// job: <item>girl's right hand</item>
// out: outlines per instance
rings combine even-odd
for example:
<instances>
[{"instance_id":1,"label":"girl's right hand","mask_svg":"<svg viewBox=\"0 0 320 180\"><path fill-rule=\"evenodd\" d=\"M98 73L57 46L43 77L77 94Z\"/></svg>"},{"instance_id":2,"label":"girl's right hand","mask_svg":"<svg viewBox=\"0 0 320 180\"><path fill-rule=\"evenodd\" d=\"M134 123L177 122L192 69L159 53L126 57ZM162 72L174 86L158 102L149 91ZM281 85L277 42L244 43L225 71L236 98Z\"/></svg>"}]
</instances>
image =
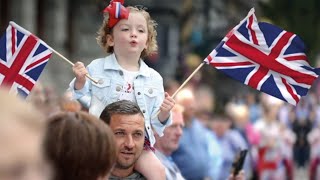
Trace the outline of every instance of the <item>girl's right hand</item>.
<instances>
[{"instance_id":1,"label":"girl's right hand","mask_svg":"<svg viewBox=\"0 0 320 180\"><path fill-rule=\"evenodd\" d=\"M72 67L74 73L76 77L75 83L75 87L73 87L77 90L82 89L85 84L86 80L86 74L88 74L88 72L83 63L81 62L76 62L73 67L73 69Z\"/></svg>"}]
</instances>

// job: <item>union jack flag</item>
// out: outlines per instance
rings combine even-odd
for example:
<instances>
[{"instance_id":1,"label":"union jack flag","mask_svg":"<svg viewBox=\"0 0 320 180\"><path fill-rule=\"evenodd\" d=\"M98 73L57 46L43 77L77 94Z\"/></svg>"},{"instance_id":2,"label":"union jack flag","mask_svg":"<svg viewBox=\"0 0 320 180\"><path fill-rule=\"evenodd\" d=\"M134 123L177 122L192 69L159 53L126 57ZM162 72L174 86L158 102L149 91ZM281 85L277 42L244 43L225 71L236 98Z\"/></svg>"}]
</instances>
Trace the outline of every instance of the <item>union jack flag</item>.
<instances>
[{"instance_id":1,"label":"union jack flag","mask_svg":"<svg viewBox=\"0 0 320 180\"><path fill-rule=\"evenodd\" d=\"M246 18L241 21L237 26L233 28L213 51L209 55L204 61L214 67L215 67L234 79L261 91L294 105L298 103L301 97L306 95L312 84L319 74L319 68L314 68L309 65L306 54L304 53L305 49L303 41L295 34L291 33L271 24L263 22L258 22L254 13L254 9L251 9Z\"/></svg>"},{"instance_id":2,"label":"union jack flag","mask_svg":"<svg viewBox=\"0 0 320 180\"><path fill-rule=\"evenodd\" d=\"M19 94L23 97L25 97L29 94L40 75L48 61L52 53L48 45L38 38L26 30L15 23L11 21L4 34L0 39L0 86L6 86L12 93Z\"/></svg>"}]
</instances>

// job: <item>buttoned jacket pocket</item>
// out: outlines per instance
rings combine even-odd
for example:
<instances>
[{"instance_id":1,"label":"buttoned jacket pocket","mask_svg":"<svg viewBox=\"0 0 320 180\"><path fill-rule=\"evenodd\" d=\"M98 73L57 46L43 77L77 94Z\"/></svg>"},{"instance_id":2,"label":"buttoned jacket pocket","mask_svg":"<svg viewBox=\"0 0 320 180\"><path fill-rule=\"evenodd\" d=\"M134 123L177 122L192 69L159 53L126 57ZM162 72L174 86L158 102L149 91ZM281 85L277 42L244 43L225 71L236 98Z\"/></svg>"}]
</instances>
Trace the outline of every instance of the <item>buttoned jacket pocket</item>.
<instances>
[{"instance_id":1,"label":"buttoned jacket pocket","mask_svg":"<svg viewBox=\"0 0 320 180\"><path fill-rule=\"evenodd\" d=\"M96 97L102 102L104 101L104 100L108 95L110 93L111 81L109 78L97 78L99 79L97 85L96 83L92 83L92 95Z\"/></svg>"},{"instance_id":2,"label":"buttoned jacket pocket","mask_svg":"<svg viewBox=\"0 0 320 180\"><path fill-rule=\"evenodd\" d=\"M145 87L144 90L144 94L149 98L154 98L158 96L159 94L159 90L158 90L154 87Z\"/></svg>"}]
</instances>

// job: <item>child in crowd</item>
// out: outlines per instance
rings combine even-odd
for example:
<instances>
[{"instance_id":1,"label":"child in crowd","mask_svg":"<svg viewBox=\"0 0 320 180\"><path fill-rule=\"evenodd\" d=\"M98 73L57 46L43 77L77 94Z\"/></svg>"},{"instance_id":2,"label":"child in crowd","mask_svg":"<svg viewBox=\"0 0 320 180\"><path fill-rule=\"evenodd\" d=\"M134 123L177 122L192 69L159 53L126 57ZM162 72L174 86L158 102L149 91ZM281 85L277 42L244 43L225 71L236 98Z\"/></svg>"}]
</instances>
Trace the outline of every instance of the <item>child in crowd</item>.
<instances>
[{"instance_id":1,"label":"child in crowd","mask_svg":"<svg viewBox=\"0 0 320 180\"><path fill-rule=\"evenodd\" d=\"M70 84L70 88L73 92L74 98L82 100L87 99L89 106L89 112L98 117L106 105L119 100L126 99L137 103L144 114L146 134L145 137L145 149L136 164L135 169L141 173L148 179L165 179L165 172L164 167L152 152L155 141L153 130L162 136L164 128L172 123L170 112L173 107L175 102L169 94L164 92L163 85L163 80L159 73L146 65L142 59L157 51L156 30L155 31L156 23L145 10L130 6L126 8L122 5L124 0L113 0L105 10L105 18L101 27L98 33L98 42L106 52L110 54L107 57L94 60L85 68L84 64L80 62L75 63L73 70L76 77ZM94 79L98 81L98 84L85 79L87 73Z\"/></svg>"}]
</instances>

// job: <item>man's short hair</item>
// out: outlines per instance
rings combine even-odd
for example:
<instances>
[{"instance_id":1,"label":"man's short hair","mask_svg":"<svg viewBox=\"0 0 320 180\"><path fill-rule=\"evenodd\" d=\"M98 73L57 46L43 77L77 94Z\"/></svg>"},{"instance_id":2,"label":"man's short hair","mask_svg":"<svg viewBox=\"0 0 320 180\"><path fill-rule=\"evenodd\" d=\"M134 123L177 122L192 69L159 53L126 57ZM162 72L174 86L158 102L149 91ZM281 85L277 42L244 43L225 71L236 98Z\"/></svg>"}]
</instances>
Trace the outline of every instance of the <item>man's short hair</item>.
<instances>
[{"instance_id":1,"label":"man's short hair","mask_svg":"<svg viewBox=\"0 0 320 180\"><path fill-rule=\"evenodd\" d=\"M98 179L98 177L104 177L110 172L116 159L116 153L114 137L110 128L103 122L94 116L84 112L62 112L52 116L48 120L48 128L44 144L45 152L49 161L50 160L55 170L54 180L67 180L71 179L82 180L91 180Z\"/></svg>"},{"instance_id":2,"label":"man's short hair","mask_svg":"<svg viewBox=\"0 0 320 180\"><path fill-rule=\"evenodd\" d=\"M104 110L102 112L100 116L100 119L104 121L105 123L110 124L111 117L116 114L125 115L132 115L139 114L143 117L144 117L142 112L137 104L127 100L119 100L121 101L117 101L106 106Z\"/></svg>"}]
</instances>

